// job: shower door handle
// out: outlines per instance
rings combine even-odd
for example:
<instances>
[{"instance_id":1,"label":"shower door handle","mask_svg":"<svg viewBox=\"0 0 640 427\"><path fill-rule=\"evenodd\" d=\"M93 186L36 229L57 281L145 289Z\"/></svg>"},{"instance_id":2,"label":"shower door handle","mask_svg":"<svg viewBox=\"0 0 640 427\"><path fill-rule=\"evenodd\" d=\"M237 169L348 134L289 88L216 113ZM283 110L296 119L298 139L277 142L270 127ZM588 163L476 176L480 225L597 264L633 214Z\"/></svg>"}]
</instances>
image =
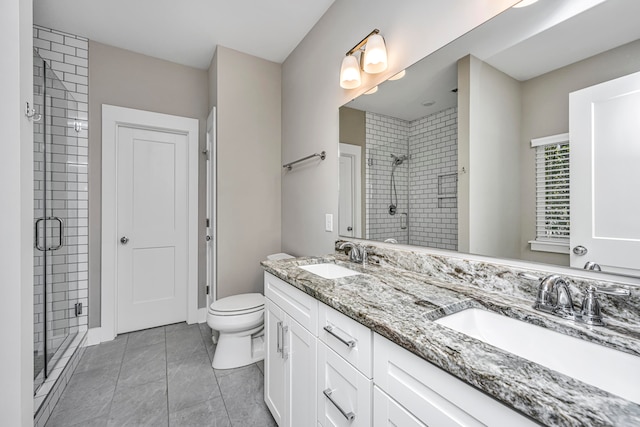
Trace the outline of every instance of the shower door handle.
<instances>
[{"instance_id":1,"label":"shower door handle","mask_svg":"<svg viewBox=\"0 0 640 427\"><path fill-rule=\"evenodd\" d=\"M48 250L57 250L63 247L64 245L64 222L61 218L57 217L50 217L46 219L49 219L58 221L59 225L59 245L48 248Z\"/></svg>"},{"instance_id":2,"label":"shower door handle","mask_svg":"<svg viewBox=\"0 0 640 427\"><path fill-rule=\"evenodd\" d=\"M40 245L40 222L45 221L45 218L37 218L35 222L35 248L41 251L45 251L46 249L45 247L41 246Z\"/></svg>"}]
</instances>

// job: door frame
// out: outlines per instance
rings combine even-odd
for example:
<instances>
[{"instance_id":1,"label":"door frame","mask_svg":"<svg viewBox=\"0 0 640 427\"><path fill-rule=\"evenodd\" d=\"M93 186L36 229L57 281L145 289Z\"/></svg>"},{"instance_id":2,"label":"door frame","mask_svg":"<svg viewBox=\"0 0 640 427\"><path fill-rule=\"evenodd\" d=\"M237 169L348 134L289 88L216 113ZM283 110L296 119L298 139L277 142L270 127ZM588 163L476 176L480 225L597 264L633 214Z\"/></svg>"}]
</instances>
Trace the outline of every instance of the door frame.
<instances>
[{"instance_id":1,"label":"door frame","mask_svg":"<svg viewBox=\"0 0 640 427\"><path fill-rule=\"evenodd\" d=\"M102 194L101 261L101 341L108 341L115 338L117 329L117 227L117 137L119 126L128 126L143 129L174 132L187 135L188 187L187 219L188 223L187 240L187 296L186 319L189 324L198 323L198 183L199 123L196 119L102 104Z\"/></svg>"},{"instance_id":2,"label":"door frame","mask_svg":"<svg viewBox=\"0 0 640 427\"><path fill-rule=\"evenodd\" d=\"M206 234L211 236L212 240L206 243L211 246L207 250L207 286L209 286L209 292L207 296L207 309L211 303L217 300L217 207L216 203L217 199L217 183L216 179L217 167L216 111L216 107L214 105L207 119L206 138L206 148L207 182L205 186L206 190L207 216L210 222Z\"/></svg>"}]
</instances>

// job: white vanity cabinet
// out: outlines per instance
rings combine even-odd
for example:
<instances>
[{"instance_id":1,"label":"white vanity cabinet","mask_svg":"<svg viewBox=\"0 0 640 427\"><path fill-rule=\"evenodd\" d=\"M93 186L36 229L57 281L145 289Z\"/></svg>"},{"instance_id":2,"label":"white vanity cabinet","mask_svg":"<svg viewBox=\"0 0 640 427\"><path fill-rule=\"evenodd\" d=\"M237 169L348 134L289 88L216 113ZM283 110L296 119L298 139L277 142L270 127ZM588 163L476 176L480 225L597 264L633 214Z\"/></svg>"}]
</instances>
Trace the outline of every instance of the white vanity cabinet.
<instances>
[{"instance_id":1,"label":"white vanity cabinet","mask_svg":"<svg viewBox=\"0 0 640 427\"><path fill-rule=\"evenodd\" d=\"M272 275L265 273L265 358L264 387L265 401L277 423L281 427L312 426L316 424L317 332L317 315L318 301Z\"/></svg>"},{"instance_id":2,"label":"white vanity cabinet","mask_svg":"<svg viewBox=\"0 0 640 427\"><path fill-rule=\"evenodd\" d=\"M405 427L502 426L534 426L538 424L428 362L269 273L265 273L265 401L279 427L300 427L307 426L330 427L401 426Z\"/></svg>"},{"instance_id":3,"label":"white vanity cabinet","mask_svg":"<svg viewBox=\"0 0 640 427\"><path fill-rule=\"evenodd\" d=\"M477 426L507 427L518 426L538 426L534 422L444 371L374 332L374 381L377 387L407 410L416 418L426 425L442 427Z\"/></svg>"}]
</instances>

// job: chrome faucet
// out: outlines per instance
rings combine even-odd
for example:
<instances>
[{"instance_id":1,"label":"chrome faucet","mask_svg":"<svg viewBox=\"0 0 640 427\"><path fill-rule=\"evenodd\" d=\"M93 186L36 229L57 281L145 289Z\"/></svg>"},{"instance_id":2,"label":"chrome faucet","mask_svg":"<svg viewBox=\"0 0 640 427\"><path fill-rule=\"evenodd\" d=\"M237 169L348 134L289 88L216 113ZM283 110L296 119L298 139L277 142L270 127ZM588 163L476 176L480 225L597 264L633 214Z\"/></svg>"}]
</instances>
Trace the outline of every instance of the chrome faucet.
<instances>
[{"instance_id":1,"label":"chrome faucet","mask_svg":"<svg viewBox=\"0 0 640 427\"><path fill-rule=\"evenodd\" d=\"M352 262L363 264L361 265L366 266L367 256L367 249L365 245L359 245L352 242L343 242L339 247L340 250L344 250L346 247L350 248L349 257Z\"/></svg>"},{"instance_id":2,"label":"chrome faucet","mask_svg":"<svg viewBox=\"0 0 640 427\"><path fill-rule=\"evenodd\" d=\"M541 279L538 290L537 298L533 308L568 319L596 326L601 326L605 325L602 319L600 304L596 294L604 294L614 296L630 296L630 289L614 287L603 287L589 286L584 298L579 312L574 309L571 295L569 290L567 281L558 275L550 275ZM532 275L524 273L519 273L518 276L528 279L540 279Z\"/></svg>"},{"instance_id":3,"label":"chrome faucet","mask_svg":"<svg viewBox=\"0 0 640 427\"><path fill-rule=\"evenodd\" d=\"M537 299L533 307L536 309L554 314L567 319L575 320L576 317L572 299L567 283L560 275L550 275L541 280L538 291Z\"/></svg>"}]
</instances>

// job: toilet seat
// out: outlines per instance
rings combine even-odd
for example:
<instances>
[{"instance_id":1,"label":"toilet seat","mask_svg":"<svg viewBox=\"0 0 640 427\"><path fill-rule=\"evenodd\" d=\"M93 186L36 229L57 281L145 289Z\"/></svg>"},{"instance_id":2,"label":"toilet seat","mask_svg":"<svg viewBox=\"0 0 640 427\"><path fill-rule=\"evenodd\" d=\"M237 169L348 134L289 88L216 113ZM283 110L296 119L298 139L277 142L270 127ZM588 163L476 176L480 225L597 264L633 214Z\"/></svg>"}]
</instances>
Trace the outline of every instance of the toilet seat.
<instances>
[{"instance_id":1,"label":"toilet seat","mask_svg":"<svg viewBox=\"0 0 640 427\"><path fill-rule=\"evenodd\" d=\"M223 298L212 303L208 310L210 314L218 316L238 316L253 313L264 310L264 296L259 293L250 293L246 294L241 294Z\"/></svg>"}]
</instances>

